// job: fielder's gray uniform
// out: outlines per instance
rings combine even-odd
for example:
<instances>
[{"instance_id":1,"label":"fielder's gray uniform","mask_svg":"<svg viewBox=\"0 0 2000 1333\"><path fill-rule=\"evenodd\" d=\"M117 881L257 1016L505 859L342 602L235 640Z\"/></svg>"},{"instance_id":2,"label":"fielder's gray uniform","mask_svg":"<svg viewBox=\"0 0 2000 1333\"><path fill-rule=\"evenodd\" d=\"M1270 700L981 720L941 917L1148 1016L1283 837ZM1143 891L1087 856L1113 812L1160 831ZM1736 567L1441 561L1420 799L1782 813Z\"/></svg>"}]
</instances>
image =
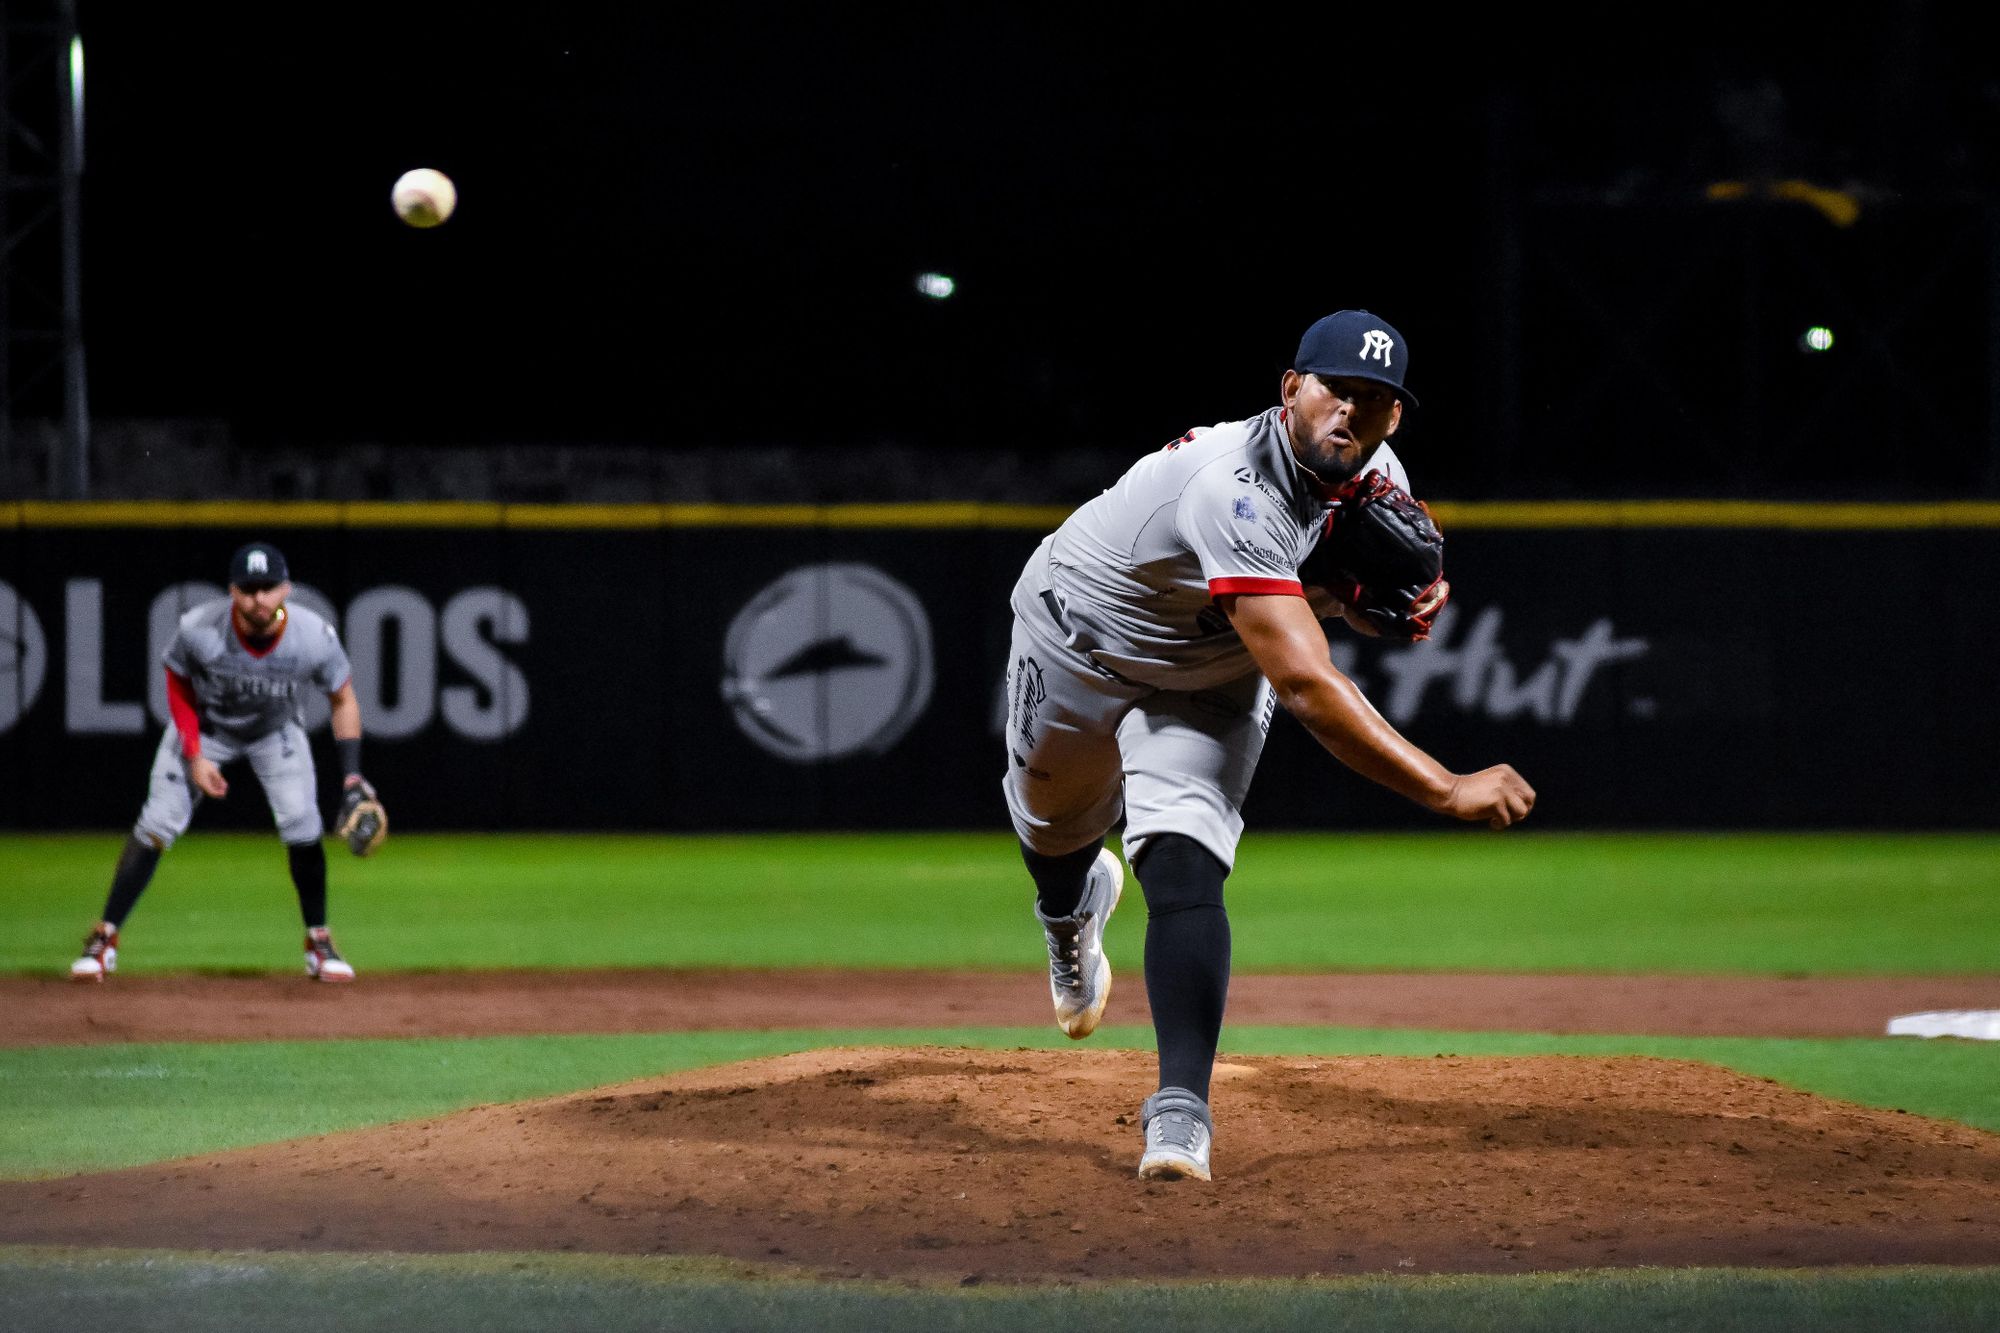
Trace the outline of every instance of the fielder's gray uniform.
<instances>
[{"instance_id":1,"label":"fielder's gray uniform","mask_svg":"<svg viewBox=\"0 0 2000 1333\"><path fill-rule=\"evenodd\" d=\"M1074 512L1030 557L1012 595L1014 621L1007 680L1005 795L1017 836L1034 851L1053 856L1075 851L1109 832L1123 812L1125 857L1136 859L1148 838L1170 832L1188 835L1230 867L1243 826L1240 811L1268 732L1276 698L1216 598L1230 593L1303 594L1297 569L1320 537L1329 505L1292 453L1282 407L1256 417L1197 430L1134 465L1115 485ZM1365 462L1407 488L1403 466L1385 443ZM1338 615L1338 604L1316 595L1312 608L1322 617Z\"/></svg>"},{"instance_id":2,"label":"fielder's gray uniform","mask_svg":"<svg viewBox=\"0 0 2000 1333\"><path fill-rule=\"evenodd\" d=\"M301 687L307 685L331 695L350 679L351 667L334 626L311 610L289 602L282 632L264 653L254 652L238 635L231 620L231 602L225 598L193 608L181 618L176 636L161 658L165 667L191 682L200 718L202 756L219 766L247 757L266 793L280 837L287 845L316 841L324 832L317 800L315 770L303 722ZM155 755L147 798L134 832L164 850L186 830L202 794L188 781L179 730L170 724Z\"/></svg>"}]
</instances>

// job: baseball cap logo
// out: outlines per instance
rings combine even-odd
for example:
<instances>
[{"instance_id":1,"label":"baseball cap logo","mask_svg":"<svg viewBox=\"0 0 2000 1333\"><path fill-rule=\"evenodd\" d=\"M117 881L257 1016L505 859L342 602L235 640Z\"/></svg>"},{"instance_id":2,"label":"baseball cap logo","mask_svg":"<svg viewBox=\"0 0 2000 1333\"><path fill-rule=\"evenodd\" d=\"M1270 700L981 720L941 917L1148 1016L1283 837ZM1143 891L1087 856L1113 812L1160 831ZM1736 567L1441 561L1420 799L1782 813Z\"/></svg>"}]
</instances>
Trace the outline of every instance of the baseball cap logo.
<instances>
[{"instance_id":1,"label":"baseball cap logo","mask_svg":"<svg viewBox=\"0 0 2000 1333\"><path fill-rule=\"evenodd\" d=\"M246 567L249 572L255 574L268 574L268 558L265 552L258 550L253 550L247 555Z\"/></svg>"},{"instance_id":2,"label":"baseball cap logo","mask_svg":"<svg viewBox=\"0 0 2000 1333\"><path fill-rule=\"evenodd\" d=\"M1391 364L1391 350L1393 343L1389 335L1378 329L1371 329L1364 333L1360 356L1360 361L1378 360L1385 368Z\"/></svg>"}]
</instances>

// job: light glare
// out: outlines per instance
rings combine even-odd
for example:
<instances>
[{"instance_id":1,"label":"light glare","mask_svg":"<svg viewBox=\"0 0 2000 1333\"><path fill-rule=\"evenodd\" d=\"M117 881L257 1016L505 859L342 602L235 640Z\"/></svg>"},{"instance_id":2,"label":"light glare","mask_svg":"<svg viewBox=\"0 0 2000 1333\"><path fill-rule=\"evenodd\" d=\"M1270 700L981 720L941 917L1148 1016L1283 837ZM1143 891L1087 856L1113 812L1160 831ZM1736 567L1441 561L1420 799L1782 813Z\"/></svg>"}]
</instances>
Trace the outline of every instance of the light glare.
<instances>
[{"instance_id":1,"label":"light glare","mask_svg":"<svg viewBox=\"0 0 2000 1333\"><path fill-rule=\"evenodd\" d=\"M72 35L69 47L69 64L72 134L75 147L75 169L80 171L82 167L84 135L84 51L80 35Z\"/></svg>"},{"instance_id":2,"label":"light glare","mask_svg":"<svg viewBox=\"0 0 2000 1333\"><path fill-rule=\"evenodd\" d=\"M945 300L955 293L956 286L954 279L947 275L934 272L926 272L919 275L916 280L917 290L924 296L934 300Z\"/></svg>"},{"instance_id":3,"label":"light glare","mask_svg":"<svg viewBox=\"0 0 2000 1333\"><path fill-rule=\"evenodd\" d=\"M1801 349L1808 352L1826 352L1834 346L1834 335L1831 329L1825 326L1812 326L1801 335L1800 342Z\"/></svg>"}]
</instances>

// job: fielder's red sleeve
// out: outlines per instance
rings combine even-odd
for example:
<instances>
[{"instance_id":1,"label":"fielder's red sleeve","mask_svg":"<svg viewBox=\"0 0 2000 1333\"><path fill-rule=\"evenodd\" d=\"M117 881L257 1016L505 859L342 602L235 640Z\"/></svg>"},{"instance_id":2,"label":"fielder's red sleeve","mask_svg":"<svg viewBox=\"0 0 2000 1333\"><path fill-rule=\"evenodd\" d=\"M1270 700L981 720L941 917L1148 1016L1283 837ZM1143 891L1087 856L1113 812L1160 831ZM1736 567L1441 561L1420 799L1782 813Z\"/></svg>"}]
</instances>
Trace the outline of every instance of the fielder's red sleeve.
<instances>
[{"instance_id":1,"label":"fielder's red sleeve","mask_svg":"<svg viewBox=\"0 0 2000 1333\"><path fill-rule=\"evenodd\" d=\"M199 719L191 680L168 668L166 672L168 705L176 728L180 735L183 754L188 758L198 757L201 752Z\"/></svg>"}]
</instances>

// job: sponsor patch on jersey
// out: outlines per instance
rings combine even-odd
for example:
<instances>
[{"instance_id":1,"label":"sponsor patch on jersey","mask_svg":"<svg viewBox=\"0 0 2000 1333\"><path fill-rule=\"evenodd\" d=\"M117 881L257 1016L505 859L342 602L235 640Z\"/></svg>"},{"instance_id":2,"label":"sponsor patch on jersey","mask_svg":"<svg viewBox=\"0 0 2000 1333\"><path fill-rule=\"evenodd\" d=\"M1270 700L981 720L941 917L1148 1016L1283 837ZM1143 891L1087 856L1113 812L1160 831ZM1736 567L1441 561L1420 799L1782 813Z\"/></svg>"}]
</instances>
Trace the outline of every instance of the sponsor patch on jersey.
<instances>
[{"instance_id":1,"label":"sponsor patch on jersey","mask_svg":"<svg viewBox=\"0 0 2000 1333\"><path fill-rule=\"evenodd\" d=\"M1231 549L1238 553L1248 555L1272 565L1284 565L1288 563L1285 557L1272 548L1241 538L1231 541Z\"/></svg>"},{"instance_id":2,"label":"sponsor patch on jersey","mask_svg":"<svg viewBox=\"0 0 2000 1333\"><path fill-rule=\"evenodd\" d=\"M1258 516L1255 505L1249 496L1238 496L1233 503L1233 510L1235 518L1242 521L1255 522Z\"/></svg>"}]
</instances>

